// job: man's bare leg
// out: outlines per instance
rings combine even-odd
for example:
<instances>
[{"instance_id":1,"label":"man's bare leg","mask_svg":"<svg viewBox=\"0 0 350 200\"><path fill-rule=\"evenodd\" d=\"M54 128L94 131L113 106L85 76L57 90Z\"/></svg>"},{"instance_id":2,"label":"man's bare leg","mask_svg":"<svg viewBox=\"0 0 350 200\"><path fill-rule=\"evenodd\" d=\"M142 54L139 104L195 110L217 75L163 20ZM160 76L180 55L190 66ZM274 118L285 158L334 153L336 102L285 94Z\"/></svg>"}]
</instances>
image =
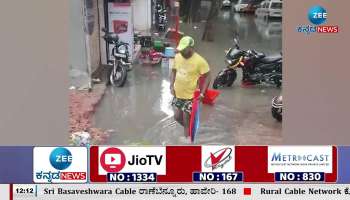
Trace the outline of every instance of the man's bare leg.
<instances>
[{"instance_id":1,"label":"man's bare leg","mask_svg":"<svg viewBox=\"0 0 350 200\"><path fill-rule=\"evenodd\" d=\"M185 137L191 136L190 135L189 128L190 118L190 114L187 112L183 112L183 118L184 126L183 124L184 128L184 133Z\"/></svg>"},{"instance_id":2,"label":"man's bare leg","mask_svg":"<svg viewBox=\"0 0 350 200\"><path fill-rule=\"evenodd\" d=\"M183 117L183 111L179 109L175 108L174 111L174 117L177 122L183 126L184 126Z\"/></svg>"}]
</instances>

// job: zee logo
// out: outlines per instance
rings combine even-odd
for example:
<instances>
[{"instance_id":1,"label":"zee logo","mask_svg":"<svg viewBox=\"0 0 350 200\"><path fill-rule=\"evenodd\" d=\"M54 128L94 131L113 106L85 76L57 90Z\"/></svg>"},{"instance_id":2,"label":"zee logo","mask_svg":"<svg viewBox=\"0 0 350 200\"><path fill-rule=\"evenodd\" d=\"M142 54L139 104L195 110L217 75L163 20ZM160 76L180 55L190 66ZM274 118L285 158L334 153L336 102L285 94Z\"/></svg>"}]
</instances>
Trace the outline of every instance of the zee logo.
<instances>
[{"instance_id":1,"label":"zee logo","mask_svg":"<svg viewBox=\"0 0 350 200\"><path fill-rule=\"evenodd\" d=\"M54 168L58 170L62 170L66 169L71 165L72 161L73 158L71 153L68 149L61 147L60 147L53 150L50 155L50 163Z\"/></svg>"},{"instance_id":2,"label":"zee logo","mask_svg":"<svg viewBox=\"0 0 350 200\"><path fill-rule=\"evenodd\" d=\"M87 179L87 148L83 147L34 147L33 154L33 181L36 183L85 183Z\"/></svg>"},{"instance_id":3,"label":"zee logo","mask_svg":"<svg viewBox=\"0 0 350 200\"><path fill-rule=\"evenodd\" d=\"M327 19L327 14L328 16L326 9L322 7L317 5L310 8L308 13L308 17L311 23L316 24L314 25L319 25L325 23Z\"/></svg>"},{"instance_id":4,"label":"zee logo","mask_svg":"<svg viewBox=\"0 0 350 200\"><path fill-rule=\"evenodd\" d=\"M305 25L297 26L297 32L304 33L308 35L311 33L338 33L341 31L340 30L339 26L335 25L320 25L323 24L327 21L328 17L328 13L325 8L322 7L318 5L311 7L308 11L307 15L309 20L313 25Z\"/></svg>"}]
</instances>

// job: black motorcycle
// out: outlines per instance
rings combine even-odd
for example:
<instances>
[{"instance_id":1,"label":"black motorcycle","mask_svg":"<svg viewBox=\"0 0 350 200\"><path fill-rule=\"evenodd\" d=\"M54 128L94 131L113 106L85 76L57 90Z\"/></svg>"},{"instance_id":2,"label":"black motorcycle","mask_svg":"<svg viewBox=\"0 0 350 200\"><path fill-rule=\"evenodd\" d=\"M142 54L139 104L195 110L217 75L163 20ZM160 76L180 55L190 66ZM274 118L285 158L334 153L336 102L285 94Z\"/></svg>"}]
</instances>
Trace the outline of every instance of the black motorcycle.
<instances>
[{"instance_id":1,"label":"black motorcycle","mask_svg":"<svg viewBox=\"0 0 350 200\"><path fill-rule=\"evenodd\" d=\"M107 32L105 28L101 29L105 34L103 37L106 42L113 45L113 50L112 48L111 54L113 59L112 61L107 64L109 64L113 67L108 74L107 81L108 79L108 83L112 84L113 86L122 87L125 83L127 79L127 71L131 69L131 64L129 61L129 52L128 45L130 44L120 41L118 35L115 33L111 32Z\"/></svg>"},{"instance_id":2,"label":"black motorcycle","mask_svg":"<svg viewBox=\"0 0 350 200\"><path fill-rule=\"evenodd\" d=\"M272 99L272 104L271 111L273 118L275 118L277 121L281 122L282 120L282 114L283 106L282 99L282 95L278 96L277 96Z\"/></svg>"},{"instance_id":3,"label":"black motorcycle","mask_svg":"<svg viewBox=\"0 0 350 200\"><path fill-rule=\"evenodd\" d=\"M219 73L214 81L213 86L214 89L227 86L228 87L232 86L237 77L237 68L241 68L243 73L242 82L248 82L254 85L264 83L277 85L275 86L280 87L282 83L282 55L272 56L267 56L263 53L258 52L254 50L241 50L238 43L238 39L234 37L234 46L229 49L226 53L226 62L228 65L221 71Z\"/></svg>"}]
</instances>

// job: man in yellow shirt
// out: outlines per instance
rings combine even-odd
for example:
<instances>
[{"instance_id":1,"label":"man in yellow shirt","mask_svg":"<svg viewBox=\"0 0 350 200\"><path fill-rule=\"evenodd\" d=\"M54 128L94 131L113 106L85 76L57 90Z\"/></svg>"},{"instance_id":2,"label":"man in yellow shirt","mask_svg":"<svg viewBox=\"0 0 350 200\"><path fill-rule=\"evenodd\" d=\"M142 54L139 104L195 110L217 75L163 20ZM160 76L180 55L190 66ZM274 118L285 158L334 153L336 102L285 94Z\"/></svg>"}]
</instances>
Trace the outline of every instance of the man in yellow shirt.
<instances>
[{"instance_id":1,"label":"man in yellow shirt","mask_svg":"<svg viewBox=\"0 0 350 200\"><path fill-rule=\"evenodd\" d=\"M184 131L185 137L189 136L189 123L192 105L192 101L195 90L199 87L200 91L200 99L202 99L209 85L210 81L210 71L209 66L206 60L194 51L194 40L190 36L186 36L181 39L177 48L178 53L176 55L174 61L174 65L172 69L170 81L170 89L174 97L172 104L175 108L175 120L179 123L184 127ZM199 84L199 80L201 77L201 84Z\"/></svg>"}]
</instances>

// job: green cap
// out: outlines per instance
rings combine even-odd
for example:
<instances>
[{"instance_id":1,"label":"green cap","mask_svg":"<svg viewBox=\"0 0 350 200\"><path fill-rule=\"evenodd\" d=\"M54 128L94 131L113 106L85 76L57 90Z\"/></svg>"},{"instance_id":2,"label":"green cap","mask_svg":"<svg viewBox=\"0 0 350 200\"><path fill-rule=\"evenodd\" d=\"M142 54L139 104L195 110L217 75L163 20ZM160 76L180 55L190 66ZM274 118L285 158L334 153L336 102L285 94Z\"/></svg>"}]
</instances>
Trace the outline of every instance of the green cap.
<instances>
[{"instance_id":1,"label":"green cap","mask_svg":"<svg viewBox=\"0 0 350 200\"><path fill-rule=\"evenodd\" d=\"M192 37L188 36L184 36L179 42L178 47L177 45L177 50L180 51L181 51L188 47L193 47L194 45L194 41Z\"/></svg>"}]
</instances>

